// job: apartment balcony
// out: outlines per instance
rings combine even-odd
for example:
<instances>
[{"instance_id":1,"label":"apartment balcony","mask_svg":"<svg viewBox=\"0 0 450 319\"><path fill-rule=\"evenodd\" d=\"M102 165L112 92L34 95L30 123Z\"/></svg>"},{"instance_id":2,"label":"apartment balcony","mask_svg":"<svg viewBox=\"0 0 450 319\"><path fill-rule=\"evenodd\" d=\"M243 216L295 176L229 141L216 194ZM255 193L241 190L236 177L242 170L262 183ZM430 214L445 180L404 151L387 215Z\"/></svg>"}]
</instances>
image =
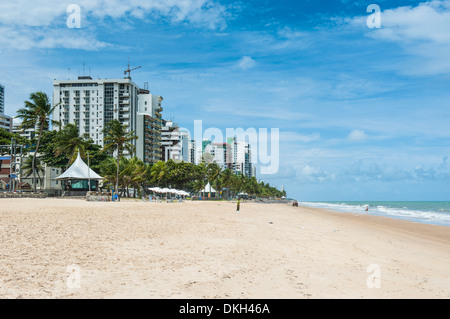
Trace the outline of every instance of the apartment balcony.
<instances>
[{"instance_id":1,"label":"apartment balcony","mask_svg":"<svg viewBox=\"0 0 450 319\"><path fill-rule=\"evenodd\" d=\"M130 110L130 108L129 107L125 107L120 110L122 112L129 112Z\"/></svg>"},{"instance_id":2,"label":"apartment balcony","mask_svg":"<svg viewBox=\"0 0 450 319\"><path fill-rule=\"evenodd\" d=\"M125 121L121 123L125 126L130 126L130 122L126 121Z\"/></svg>"},{"instance_id":3,"label":"apartment balcony","mask_svg":"<svg viewBox=\"0 0 450 319\"><path fill-rule=\"evenodd\" d=\"M120 117L120 119L128 119L131 117L127 114L121 114Z\"/></svg>"},{"instance_id":4,"label":"apartment balcony","mask_svg":"<svg viewBox=\"0 0 450 319\"><path fill-rule=\"evenodd\" d=\"M130 97L130 93L123 93L122 92L121 97L124 97L129 98Z\"/></svg>"},{"instance_id":5,"label":"apartment balcony","mask_svg":"<svg viewBox=\"0 0 450 319\"><path fill-rule=\"evenodd\" d=\"M130 104L130 100L126 99L128 100L124 100L120 103L122 104L129 105Z\"/></svg>"}]
</instances>

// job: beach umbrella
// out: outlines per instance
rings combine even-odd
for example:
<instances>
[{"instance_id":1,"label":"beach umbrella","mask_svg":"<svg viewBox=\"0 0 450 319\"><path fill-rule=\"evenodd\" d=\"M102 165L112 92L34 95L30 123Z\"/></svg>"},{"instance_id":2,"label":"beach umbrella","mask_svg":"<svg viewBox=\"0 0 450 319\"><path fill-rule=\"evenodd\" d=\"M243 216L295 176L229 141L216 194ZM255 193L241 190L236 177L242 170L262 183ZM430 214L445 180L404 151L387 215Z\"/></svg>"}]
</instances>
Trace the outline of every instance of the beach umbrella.
<instances>
[{"instance_id":1,"label":"beach umbrella","mask_svg":"<svg viewBox=\"0 0 450 319\"><path fill-rule=\"evenodd\" d=\"M180 190L174 189L170 189L170 191L168 192L175 194Z\"/></svg>"},{"instance_id":2,"label":"beach umbrella","mask_svg":"<svg viewBox=\"0 0 450 319\"><path fill-rule=\"evenodd\" d=\"M158 192L162 189L158 187L151 187L153 188L149 188L149 190L154 192Z\"/></svg>"},{"instance_id":3,"label":"beach umbrella","mask_svg":"<svg viewBox=\"0 0 450 319\"><path fill-rule=\"evenodd\" d=\"M163 188L162 190L161 188L159 192L161 193L165 193L166 195L166 197L168 192L169 194L170 190L169 188Z\"/></svg>"}]
</instances>

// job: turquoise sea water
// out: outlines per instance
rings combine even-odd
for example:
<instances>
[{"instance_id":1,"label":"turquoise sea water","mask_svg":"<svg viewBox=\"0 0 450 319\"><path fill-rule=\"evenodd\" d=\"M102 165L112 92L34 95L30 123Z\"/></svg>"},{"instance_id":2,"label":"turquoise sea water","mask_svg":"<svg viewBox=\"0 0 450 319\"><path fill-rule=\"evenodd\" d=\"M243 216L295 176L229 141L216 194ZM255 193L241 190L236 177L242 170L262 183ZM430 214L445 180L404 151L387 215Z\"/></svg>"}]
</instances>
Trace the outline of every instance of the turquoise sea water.
<instances>
[{"instance_id":1,"label":"turquoise sea water","mask_svg":"<svg viewBox=\"0 0 450 319\"><path fill-rule=\"evenodd\" d=\"M342 201L320 202L299 202L299 205L317 207L340 212L360 213L407 220L423 223L450 226L450 201L363 201ZM367 205L369 209L367 213L365 210Z\"/></svg>"}]
</instances>

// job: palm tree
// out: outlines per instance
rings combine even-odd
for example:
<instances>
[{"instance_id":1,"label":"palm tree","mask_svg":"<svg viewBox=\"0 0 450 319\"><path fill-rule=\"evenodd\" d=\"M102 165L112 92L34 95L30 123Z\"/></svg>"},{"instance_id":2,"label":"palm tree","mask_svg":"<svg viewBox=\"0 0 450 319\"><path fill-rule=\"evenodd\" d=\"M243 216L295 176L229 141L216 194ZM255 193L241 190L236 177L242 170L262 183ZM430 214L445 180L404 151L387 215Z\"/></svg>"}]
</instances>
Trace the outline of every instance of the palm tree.
<instances>
[{"instance_id":1,"label":"palm tree","mask_svg":"<svg viewBox=\"0 0 450 319\"><path fill-rule=\"evenodd\" d=\"M108 151L112 152L117 151L117 166L116 193L118 192L119 184L119 170L120 160L123 154L124 149L131 155L135 152L135 147L132 142L138 139L134 132L129 132L126 126L121 124L118 120L113 120L108 122L106 126L103 131L104 135L104 147L103 151Z\"/></svg>"},{"instance_id":2,"label":"palm tree","mask_svg":"<svg viewBox=\"0 0 450 319\"><path fill-rule=\"evenodd\" d=\"M33 169L33 155L28 155L25 159L22 165L23 173L24 177L28 177L34 173L38 175L39 184L40 184L42 188L42 184L41 173L44 174L45 170L42 164L41 160L38 159L34 167L34 172Z\"/></svg>"},{"instance_id":3,"label":"palm tree","mask_svg":"<svg viewBox=\"0 0 450 319\"><path fill-rule=\"evenodd\" d=\"M55 156L60 156L58 155L64 154L68 157L69 161L66 167L66 169L71 165L76 158L77 152L80 152L81 157L85 157L85 151L89 143L82 137L79 136L79 132L78 127L74 124L69 124L64 127L64 129L60 131L59 130L56 141L56 149Z\"/></svg>"},{"instance_id":4,"label":"palm tree","mask_svg":"<svg viewBox=\"0 0 450 319\"><path fill-rule=\"evenodd\" d=\"M162 183L160 182L165 182L169 174L166 163L161 161L159 161L153 165L150 171L150 176L153 182L156 182L158 187Z\"/></svg>"},{"instance_id":5,"label":"palm tree","mask_svg":"<svg viewBox=\"0 0 450 319\"><path fill-rule=\"evenodd\" d=\"M209 163L211 164L207 164L206 173L207 178L210 185L214 184L214 183L219 176L221 169L219 165L215 163ZM211 189L210 187L209 196L210 198L211 196Z\"/></svg>"},{"instance_id":6,"label":"palm tree","mask_svg":"<svg viewBox=\"0 0 450 319\"><path fill-rule=\"evenodd\" d=\"M125 169L130 177L130 183L133 188L138 191L138 196L141 197L141 186L143 189L143 183L147 180L148 176L148 172L146 164L141 160L136 157L133 157L129 162L127 167ZM135 197L136 193L135 191L132 196Z\"/></svg>"},{"instance_id":7,"label":"palm tree","mask_svg":"<svg viewBox=\"0 0 450 319\"><path fill-rule=\"evenodd\" d=\"M213 185L220 197L222 192L224 184L224 180L222 175L224 171L221 171L216 179L214 180Z\"/></svg>"},{"instance_id":8,"label":"palm tree","mask_svg":"<svg viewBox=\"0 0 450 319\"><path fill-rule=\"evenodd\" d=\"M58 124L60 123L49 119L55 109L59 104L52 106L48 97L45 92L37 92L30 95L30 101L25 101L25 107L17 111L17 118L22 119L22 123L19 128L23 130L30 129L38 129L39 131L37 142L32 162L32 167L34 191L36 191L36 184L35 177L36 172L35 168L36 162L36 157L38 153L43 131L49 128L49 123Z\"/></svg>"},{"instance_id":9,"label":"palm tree","mask_svg":"<svg viewBox=\"0 0 450 319\"><path fill-rule=\"evenodd\" d=\"M229 198L229 193L232 182L232 178L233 172L228 168L226 168L223 172L222 170L221 176L223 187L225 187L227 190L227 198Z\"/></svg>"},{"instance_id":10,"label":"palm tree","mask_svg":"<svg viewBox=\"0 0 450 319\"><path fill-rule=\"evenodd\" d=\"M117 173L116 175L117 169L117 164L114 158L112 157L108 157L107 159L100 164L100 171L102 175L104 178L104 186L105 184L109 184L116 185L117 183Z\"/></svg>"}]
</instances>

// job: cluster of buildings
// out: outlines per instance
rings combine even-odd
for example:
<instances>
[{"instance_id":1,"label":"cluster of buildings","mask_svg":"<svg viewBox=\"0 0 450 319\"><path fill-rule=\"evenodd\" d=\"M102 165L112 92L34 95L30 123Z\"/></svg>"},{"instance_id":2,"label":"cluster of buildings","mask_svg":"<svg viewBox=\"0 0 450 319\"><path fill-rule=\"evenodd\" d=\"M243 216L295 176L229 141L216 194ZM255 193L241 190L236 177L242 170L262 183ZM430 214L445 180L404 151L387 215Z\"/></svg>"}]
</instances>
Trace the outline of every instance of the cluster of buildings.
<instances>
[{"instance_id":1,"label":"cluster of buildings","mask_svg":"<svg viewBox=\"0 0 450 319\"><path fill-rule=\"evenodd\" d=\"M163 106L163 97L151 93L146 82L141 89L129 76L122 79L94 79L89 76L79 76L77 80L55 80L53 84L53 103L58 105L53 112L53 119L61 123L61 129L70 124L76 124L79 130L80 136L90 137L97 145L104 146L104 137L103 130L110 121L117 120L126 127L129 132L135 132L138 139L133 141L136 151L134 155L146 163L152 164L161 161L175 160L198 164L200 161L215 162L223 168L228 168L237 174L243 174L247 176L255 176L255 168L252 164L251 147L249 143L237 141L235 137L230 137L223 143L216 143L203 139L201 149L191 137L188 131L181 129L174 121L162 119ZM14 123L11 117L4 115L4 100L5 88L0 84L0 127L11 132L17 133L29 139L35 137L35 130L31 129L24 131L19 129L20 123ZM47 188L57 187L55 179L60 170L47 168L46 175ZM125 152L125 156L131 156Z\"/></svg>"}]
</instances>

